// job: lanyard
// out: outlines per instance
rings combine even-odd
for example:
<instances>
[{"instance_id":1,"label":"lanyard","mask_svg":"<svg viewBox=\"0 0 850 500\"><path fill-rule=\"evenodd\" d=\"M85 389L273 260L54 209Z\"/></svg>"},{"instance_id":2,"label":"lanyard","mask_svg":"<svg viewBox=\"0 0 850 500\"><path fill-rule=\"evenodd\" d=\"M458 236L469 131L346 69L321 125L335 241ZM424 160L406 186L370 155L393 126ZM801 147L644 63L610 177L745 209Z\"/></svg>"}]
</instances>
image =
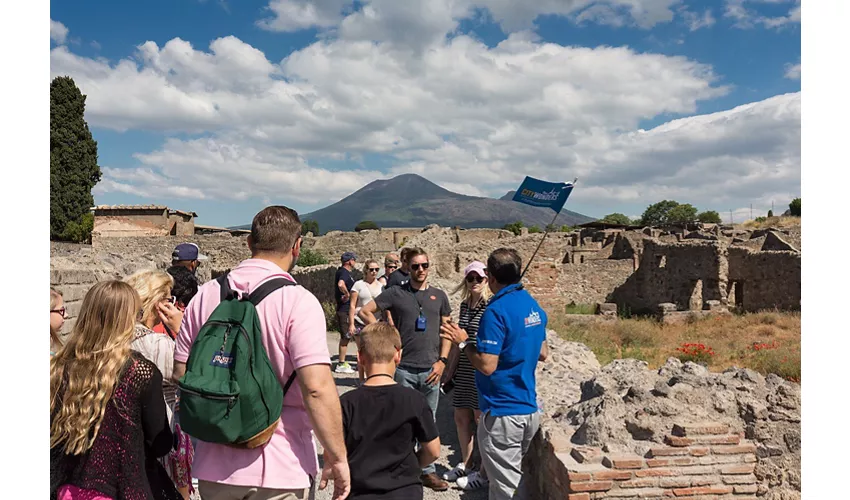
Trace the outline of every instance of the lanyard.
<instances>
[{"instance_id":1,"label":"lanyard","mask_svg":"<svg viewBox=\"0 0 850 500\"><path fill-rule=\"evenodd\" d=\"M412 293L413 297L416 302L419 309L419 317L423 317L423 310L422 312L423 307L421 302L419 299L418 294L423 291L428 289L427 288L416 290L415 290L410 286L408 281L408 287Z\"/></svg>"}]
</instances>

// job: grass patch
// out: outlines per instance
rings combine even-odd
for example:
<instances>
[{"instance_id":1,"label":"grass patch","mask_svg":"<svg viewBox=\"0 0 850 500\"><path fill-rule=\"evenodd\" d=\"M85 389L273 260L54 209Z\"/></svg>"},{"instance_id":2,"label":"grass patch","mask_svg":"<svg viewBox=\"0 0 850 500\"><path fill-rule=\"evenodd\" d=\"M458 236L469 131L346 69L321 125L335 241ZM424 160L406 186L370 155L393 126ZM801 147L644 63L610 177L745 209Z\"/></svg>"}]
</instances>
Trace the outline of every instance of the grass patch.
<instances>
[{"instance_id":1,"label":"grass patch","mask_svg":"<svg viewBox=\"0 0 850 500\"><path fill-rule=\"evenodd\" d=\"M581 304L571 303L567 305L566 304L564 312L566 314L595 314L596 310L596 304Z\"/></svg>"},{"instance_id":2,"label":"grass patch","mask_svg":"<svg viewBox=\"0 0 850 500\"><path fill-rule=\"evenodd\" d=\"M713 371L720 371L731 366L746 367L764 374L773 373L787 379L799 381L801 374L800 343L801 321L799 312L766 312L735 315L711 316L675 325L664 325L651 318L622 318L617 321L581 323L570 321L568 313L550 315L549 324L563 339L583 343L592 350L603 365L620 358L632 358L647 361L651 368L657 368L672 357L704 363ZM695 349L684 344L702 344L702 348ZM708 356L707 351L715 353Z\"/></svg>"},{"instance_id":3,"label":"grass patch","mask_svg":"<svg viewBox=\"0 0 850 500\"><path fill-rule=\"evenodd\" d=\"M749 229L759 229L772 227L777 228L786 228L801 227L801 218L793 216L775 216L773 217L765 217L746 221L740 225L742 228Z\"/></svg>"}]
</instances>

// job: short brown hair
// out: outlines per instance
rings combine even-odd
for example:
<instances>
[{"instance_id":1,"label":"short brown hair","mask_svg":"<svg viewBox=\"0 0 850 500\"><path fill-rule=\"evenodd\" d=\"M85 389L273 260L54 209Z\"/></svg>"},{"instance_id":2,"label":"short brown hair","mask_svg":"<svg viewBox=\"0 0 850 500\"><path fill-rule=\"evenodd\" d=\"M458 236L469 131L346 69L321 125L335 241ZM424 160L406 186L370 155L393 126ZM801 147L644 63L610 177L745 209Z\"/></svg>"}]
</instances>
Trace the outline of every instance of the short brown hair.
<instances>
[{"instance_id":1,"label":"short brown hair","mask_svg":"<svg viewBox=\"0 0 850 500\"><path fill-rule=\"evenodd\" d=\"M269 206L259 212L252 221L251 234L252 245L255 252L286 253L294 247L301 234L301 223L297 212L285 206Z\"/></svg>"},{"instance_id":2,"label":"short brown hair","mask_svg":"<svg viewBox=\"0 0 850 500\"><path fill-rule=\"evenodd\" d=\"M419 247L414 247L409 249L406 257L405 262L409 264L411 260L415 257L422 255L428 257L427 252L423 249Z\"/></svg>"},{"instance_id":3,"label":"short brown hair","mask_svg":"<svg viewBox=\"0 0 850 500\"><path fill-rule=\"evenodd\" d=\"M362 355L367 357L369 361L376 363L386 363L391 361L395 355L402 347L400 335L396 328L389 324L384 322L377 322L364 327L360 333L358 347L359 351Z\"/></svg>"},{"instance_id":4,"label":"short brown hair","mask_svg":"<svg viewBox=\"0 0 850 500\"><path fill-rule=\"evenodd\" d=\"M490 277L498 283L502 285L511 285L519 282L521 278L522 268L522 260L518 253L515 249L507 248L499 248L491 253L487 261L487 271Z\"/></svg>"},{"instance_id":5,"label":"short brown hair","mask_svg":"<svg viewBox=\"0 0 850 500\"><path fill-rule=\"evenodd\" d=\"M406 263L408 261L407 256L408 256L411 249L412 248L406 247L405 247L400 250L400 257L401 261Z\"/></svg>"}]
</instances>

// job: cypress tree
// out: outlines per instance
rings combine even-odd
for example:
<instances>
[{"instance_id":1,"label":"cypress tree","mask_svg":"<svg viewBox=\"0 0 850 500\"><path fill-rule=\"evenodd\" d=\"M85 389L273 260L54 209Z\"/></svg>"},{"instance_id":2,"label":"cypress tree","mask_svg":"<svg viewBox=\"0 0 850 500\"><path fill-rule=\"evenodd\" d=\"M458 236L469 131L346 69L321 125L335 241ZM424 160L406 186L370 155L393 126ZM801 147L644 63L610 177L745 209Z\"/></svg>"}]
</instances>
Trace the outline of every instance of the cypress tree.
<instances>
[{"instance_id":1,"label":"cypress tree","mask_svg":"<svg viewBox=\"0 0 850 500\"><path fill-rule=\"evenodd\" d=\"M51 82L50 97L50 231L51 239L78 241L87 241L90 237L94 219L90 212L94 202L91 190L101 178L101 170L97 163L97 144L92 135L84 118L86 96L84 96L71 77L57 77Z\"/></svg>"}]
</instances>

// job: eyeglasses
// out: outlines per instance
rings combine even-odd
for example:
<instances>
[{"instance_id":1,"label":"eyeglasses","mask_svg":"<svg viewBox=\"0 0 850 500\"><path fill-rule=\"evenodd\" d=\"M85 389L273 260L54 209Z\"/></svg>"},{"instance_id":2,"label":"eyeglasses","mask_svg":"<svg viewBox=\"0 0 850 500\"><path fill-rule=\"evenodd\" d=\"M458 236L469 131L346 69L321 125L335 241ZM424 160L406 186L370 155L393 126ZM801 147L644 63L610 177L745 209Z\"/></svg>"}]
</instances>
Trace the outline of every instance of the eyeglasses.
<instances>
[{"instance_id":1,"label":"eyeglasses","mask_svg":"<svg viewBox=\"0 0 850 500\"><path fill-rule=\"evenodd\" d=\"M50 312L53 313L58 313L63 317L65 317L66 313L66 307L62 306L64 307L62 307L58 309L51 309Z\"/></svg>"},{"instance_id":2,"label":"eyeglasses","mask_svg":"<svg viewBox=\"0 0 850 500\"><path fill-rule=\"evenodd\" d=\"M388 270L393 270L397 269L398 266L392 265L387 265L384 267Z\"/></svg>"},{"instance_id":3,"label":"eyeglasses","mask_svg":"<svg viewBox=\"0 0 850 500\"><path fill-rule=\"evenodd\" d=\"M415 271L419 270L421 268L426 271L429 267L429 262L424 262L426 263L416 264L412 264L411 263L410 268Z\"/></svg>"},{"instance_id":4,"label":"eyeglasses","mask_svg":"<svg viewBox=\"0 0 850 500\"><path fill-rule=\"evenodd\" d=\"M465 279L468 283L472 283L475 282L479 283L483 282L484 278L479 275L475 274L468 274Z\"/></svg>"},{"instance_id":5,"label":"eyeglasses","mask_svg":"<svg viewBox=\"0 0 850 500\"><path fill-rule=\"evenodd\" d=\"M380 268L368 268L368 271L371 272L379 272Z\"/></svg>"}]
</instances>

